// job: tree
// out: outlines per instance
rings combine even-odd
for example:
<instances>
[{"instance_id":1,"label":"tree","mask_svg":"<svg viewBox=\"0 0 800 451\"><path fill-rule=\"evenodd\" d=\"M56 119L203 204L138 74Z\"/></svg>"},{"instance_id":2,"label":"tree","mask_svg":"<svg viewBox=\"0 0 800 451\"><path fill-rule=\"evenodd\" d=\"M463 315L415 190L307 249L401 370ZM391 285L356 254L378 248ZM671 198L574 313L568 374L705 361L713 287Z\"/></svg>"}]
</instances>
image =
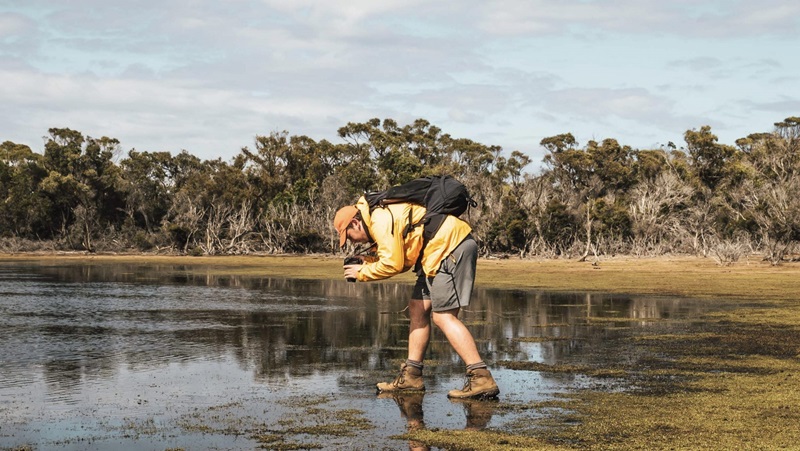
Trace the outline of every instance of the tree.
<instances>
[{"instance_id":1,"label":"tree","mask_svg":"<svg viewBox=\"0 0 800 451\"><path fill-rule=\"evenodd\" d=\"M494 159L495 163L493 172L489 175L495 188L500 194L500 209L495 204L492 209L490 234L487 238L489 245L493 246L504 252L513 252L524 255L527 251L535 230L529 219L529 210L523 207L522 200L524 195L523 170L530 163L530 158L518 151L513 151L508 158L496 155Z\"/></svg>"},{"instance_id":2,"label":"tree","mask_svg":"<svg viewBox=\"0 0 800 451\"><path fill-rule=\"evenodd\" d=\"M172 182L171 191L171 203L170 208L162 221L162 227L179 250L185 253L196 246L198 233L203 229L206 212L204 200L207 196L205 192L210 179L209 172L204 163L200 159L184 150L172 158L169 167Z\"/></svg>"},{"instance_id":3,"label":"tree","mask_svg":"<svg viewBox=\"0 0 800 451\"><path fill-rule=\"evenodd\" d=\"M680 233L684 228L683 213L687 207L693 192L690 186L673 170L668 169L657 173L656 177L645 177L639 180L630 192L629 201L629 215L631 220L632 238L632 250L638 254L660 254L679 241Z\"/></svg>"},{"instance_id":4,"label":"tree","mask_svg":"<svg viewBox=\"0 0 800 451\"><path fill-rule=\"evenodd\" d=\"M130 150L127 158L119 162L122 171L123 189L126 202L125 211L135 227L142 228L148 233L152 231L159 225L171 206L172 188L174 184L173 174L175 165L171 154L167 152L139 152L135 150Z\"/></svg>"},{"instance_id":5,"label":"tree","mask_svg":"<svg viewBox=\"0 0 800 451\"><path fill-rule=\"evenodd\" d=\"M53 205L55 224L60 227L62 235L73 248L78 246L72 241L78 239L82 248L90 251L94 251L93 240L94 236L107 226L115 226L119 224L124 208L124 201L120 189L120 170L113 162L113 158L119 151L119 140L105 137L97 139L83 136L80 132L68 129L50 128L50 139L46 142L43 163L49 174L40 183L41 189L48 194Z\"/></svg>"},{"instance_id":6,"label":"tree","mask_svg":"<svg viewBox=\"0 0 800 451\"><path fill-rule=\"evenodd\" d=\"M50 218L49 214L51 206L49 199L39 188L40 183L48 175L43 166L43 160L42 156L31 151L28 146L7 141L0 144L0 236L13 236L32 239L46 239L51 238Z\"/></svg>"},{"instance_id":7,"label":"tree","mask_svg":"<svg viewBox=\"0 0 800 451\"><path fill-rule=\"evenodd\" d=\"M743 218L751 220L755 223L766 252L766 258L774 264L779 264L795 247L800 238L800 199L797 195L800 190L800 118L792 117L775 124L775 130L770 134L751 135L745 140L739 140L740 148L747 149L747 161L753 173L736 193L741 200Z\"/></svg>"},{"instance_id":8,"label":"tree","mask_svg":"<svg viewBox=\"0 0 800 451\"><path fill-rule=\"evenodd\" d=\"M695 130L686 131L684 135L689 155L692 172L697 181L703 186L712 191L716 190L723 182L727 176L732 175L734 164L738 155L737 149L731 146L719 144L717 136L712 133L710 126L703 126L699 131Z\"/></svg>"},{"instance_id":9,"label":"tree","mask_svg":"<svg viewBox=\"0 0 800 451\"><path fill-rule=\"evenodd\" d=\"M0 143L0 237L54 239L71 248L93 250L105 242L132 243L142 248L163 243L191 253L245 253L256 249L278 252L324 251L336 247L329 221L335 210L370 190L383 189L424 175L449 174L461 179L480 205L466 214L483 254L494 252L555 255L626 252L645 254L690 250L703 255L720 255L720 249L758 248L776 265L793 252L800 240L800 195L800 117L790 117L776 123L773 132L752 134L736 141L736 147L720 144L708 125L685 133L686 147L680 149L671 143L656 149L632 149L611 138L579 145L570 132L543 139L545 169L536 176L524 172L531 159L520 152L504 153L502 148L448 135L423 118L404 125L390 119L350 122L336 131L343 142L317 141L285 131L256 136L251 148L245 147L230 161L203 161L184 150L173 157L169 153L131 150L117 166L120 143L111 137L93 138L66 128L52 128L42 155L11 142Z\"/></svg>"},{"instance_id":10,"label":"tree","mask_svg":"<svg viewBox=\"0 0 800 451\"><path fill-rule=\"evenodd\" d=\"M584 149L578 149L576 139L570 134L563 134L541 140L541 144L549 152L544 159L556 188L561 194L565 205L570 205L572 215L583 218L585 243L582 260L591 252L597 253L597 237L593 236L594 232L603 233L609 238L614 235L624 235L628 233L628 220L623 206L616 204L623 199L617 195L624 193L632 182L632 149L627 146L621 146L615 139L606 139L599 143L591 140ZM600 221L602 227L598 228L596 221Z\"/></svg>"},{"instance_id":11,"label":"tree","mask_svg":"<svg viewBox=\"0 0 800 451\"><path fill-rule=\"evenodd\" d=\"M451 172L453 175L465 180L486 176L490 173L495 161L495 157L502 149L498 146L489 146L467 139L462 138L458 139L453 139L449 135L445 135L442 142L450 149L449 154L451 155L453 168Z\"/></svg>"}]
</instances>

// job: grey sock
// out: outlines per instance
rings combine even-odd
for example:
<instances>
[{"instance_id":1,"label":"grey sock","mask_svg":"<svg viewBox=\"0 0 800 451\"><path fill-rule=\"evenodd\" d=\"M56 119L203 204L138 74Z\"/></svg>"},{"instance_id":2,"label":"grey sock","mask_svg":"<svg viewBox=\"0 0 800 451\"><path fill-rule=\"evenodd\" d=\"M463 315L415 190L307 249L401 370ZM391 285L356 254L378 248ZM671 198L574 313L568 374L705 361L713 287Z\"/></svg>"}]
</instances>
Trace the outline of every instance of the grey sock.
<instances>
[{"instance_id":1,"label":"grey sock","mask_svg":"<svg viewBox=\"0 0 800 451\"><path fill-rule=\"evenodd\" d=\"M406 365L420 370L421 371L422 371L424 367L423 362L407 359L406 361Z\"/></svg>"},{"instance_id":2,"label":"grey sock","mask_svg":"<svg viewBox=\"0 0 800 451\"><path fill-rule=\"evenodd\" d=\"M467 373L468 372L478 369L484 369L488 368L486 364L482 361L471 365L466 366Z\"/></svg>"}]
</instances>

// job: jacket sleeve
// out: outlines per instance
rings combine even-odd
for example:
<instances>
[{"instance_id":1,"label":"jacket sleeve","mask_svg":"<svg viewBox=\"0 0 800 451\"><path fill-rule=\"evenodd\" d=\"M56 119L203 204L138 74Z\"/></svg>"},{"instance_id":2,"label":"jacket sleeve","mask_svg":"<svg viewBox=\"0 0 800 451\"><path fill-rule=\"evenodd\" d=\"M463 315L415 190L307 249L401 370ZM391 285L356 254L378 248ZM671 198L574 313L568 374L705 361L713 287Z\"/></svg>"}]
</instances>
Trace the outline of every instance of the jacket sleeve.
<instances>
[{"instance_id":1,"label":"jacket sleeve","mask_svg":"<svg viewBox=\"0 0 800 451\"><path fill-rule=\"evenodd\" d=\"M396 226L392 212L388 208L380 208L373 211L371 217L370 233L377 246L377 261L364 264L358 274L358 281L364 281L378 280L391 277L404 271L403 229Z\"/></svg>"}]
</instances>

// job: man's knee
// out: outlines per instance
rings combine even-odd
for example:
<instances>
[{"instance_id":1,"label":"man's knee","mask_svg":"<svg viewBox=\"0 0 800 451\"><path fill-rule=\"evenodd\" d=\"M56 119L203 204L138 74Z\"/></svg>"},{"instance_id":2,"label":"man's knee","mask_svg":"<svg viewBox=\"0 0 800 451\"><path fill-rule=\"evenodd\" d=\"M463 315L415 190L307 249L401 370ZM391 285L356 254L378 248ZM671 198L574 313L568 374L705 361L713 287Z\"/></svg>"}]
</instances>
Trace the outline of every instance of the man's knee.
<instances>
[{"instance_id":1,"label":"man's knee","mask_svg":"<svg viewBox=\"0 0 800 451\"><path fill-rule=\"evenodd\" d=\"M459 308L458 308L448 310L436 312L432 312L432 319L434 323L437 327L442 328L453 321L459 321L458 318Z\"/></svg>"},{"instance_id":2,"label":"man's knee","mask_svg":"<svg viewBox=\"0 0 800 451\"><path fill-rule=\"evenodd\" d=\"M408 316L412 321L417 320L428 321L430 317L431 313L431 308L430 301L418 300L410 300L408 306Z\"/></svg>"}]
</instances>

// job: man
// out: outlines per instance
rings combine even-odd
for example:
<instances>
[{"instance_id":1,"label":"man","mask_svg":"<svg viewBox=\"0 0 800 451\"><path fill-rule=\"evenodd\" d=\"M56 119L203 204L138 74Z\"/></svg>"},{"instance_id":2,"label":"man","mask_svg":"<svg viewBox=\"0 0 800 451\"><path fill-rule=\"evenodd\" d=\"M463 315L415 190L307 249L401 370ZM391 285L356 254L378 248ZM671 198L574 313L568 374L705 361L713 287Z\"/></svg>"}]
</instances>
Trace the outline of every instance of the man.
<instances>
[{"instance_id":1,"label":"man","mask_svg":"<svg viewBox=\"0 0 800 451\"><path fill-rule=\"evenodd\" d=\"M421 266L408 308L410 321L409 332L408 359L401 365L399 377L390 382L377 383L378 392L424 391L423 361L431 333L431 321L442 330L451 345L465 363L467 379L463 388L451 390L447 396L451 398L490 398L499 395L498 386L479 354L473 336L458 318L459 309L468 305L473 287L478 250L469 225L455 216L447 216L436 233L423 248L422 225L405 232L408 225L418 223L427 212L424 207L408 203L391 204L376 208L371 212L366 199L362 196L355 205L346 206L338 210L334 219L334 226L339 234L339 243L342 248L348 239L354 243L373 243L378 256L361 264L344 266L344 277L364 281L384 279L414 268L421 254Z\"/></svg>"}]
</instances>

